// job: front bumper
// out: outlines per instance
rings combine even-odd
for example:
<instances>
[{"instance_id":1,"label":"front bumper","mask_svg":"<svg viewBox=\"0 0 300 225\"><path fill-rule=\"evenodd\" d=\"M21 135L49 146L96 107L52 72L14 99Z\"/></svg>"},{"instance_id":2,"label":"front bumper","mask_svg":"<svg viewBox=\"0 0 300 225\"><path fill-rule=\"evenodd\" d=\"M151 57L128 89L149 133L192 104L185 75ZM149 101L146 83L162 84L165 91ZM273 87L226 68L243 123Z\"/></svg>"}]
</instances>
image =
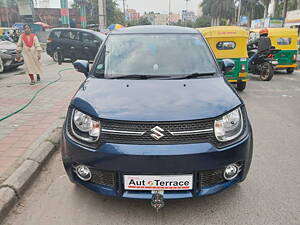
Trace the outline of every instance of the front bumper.
<instances>
[{"instance_id":1,"label":"front bumper","mask_svg":"<svg viewBox=\"0 0 300 225\"><path fill-rule=\"evenodd\" d=\"M223 190L245 179L247 175L251 162L252 154L252 133L249 127L247 136L238 143L222 149L218 149L208 143L173 145L146 145L106 144L101 145L98 149L92 149L79 145L69 138L65 131L62 137L62 156L64 165L67 173L71 181L82 185L102 195L117 197L143 199L151 199L152 196L151 191L128 191L124 190L123 175L131 175L129 174L142 175L148 174L157 175L186 174L194 174L193 190L189 191L165 191L164 198L169 199L190 198L214 194ZM217 171L223 170L227 165L238 162L242 164L242 170L237 178L230 181L220 180L214 183L216 178L203 177L203 174L210 174L218 176L220 178ZM94 171L95 179L87 182L80 180L73 171L73 167L79 164L83 164L90 167ZM205 186L202 185L205 180Z\"/></svg>"},{"instance_id":2,"label":"front bumper","mask_svg":"<svg viewBox=\"0 0 300 225\"><path fill-rule=\"evenodd\" d=\"M293 64L289 65L276 65L276 69L283 69L292 68L296 68L297 66L297 64Z\"/></svg>"},{"instance_id":3,"label":"front bumper","mask_svg":"<svg viewBox=\"0 0 300 225\"><path fill-rule=\"evenodd\" d=\"M16 61L16 55L12 55L3 53L0 53L0 57L1 57L4 68L5 69L7 69L17 67L22 65L25 63L22 61L20 62Z\"/></svg>"}]
</instances>

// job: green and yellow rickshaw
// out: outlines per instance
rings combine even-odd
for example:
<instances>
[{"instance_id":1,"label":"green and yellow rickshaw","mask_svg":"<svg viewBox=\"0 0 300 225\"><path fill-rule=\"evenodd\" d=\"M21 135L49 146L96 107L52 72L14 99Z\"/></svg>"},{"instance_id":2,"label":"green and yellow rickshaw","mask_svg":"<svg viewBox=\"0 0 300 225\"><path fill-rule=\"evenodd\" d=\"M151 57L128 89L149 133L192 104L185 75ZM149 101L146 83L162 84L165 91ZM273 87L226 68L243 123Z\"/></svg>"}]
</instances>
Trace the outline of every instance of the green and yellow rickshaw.
<instances>
[{"instance_id":1,"label":"green and yellow rickshaw","mask_svg":"<svg viewBox=\"0 0 300 225\"><path fill-rule=\"evenodd\" d=\"M278 65L275 66L276 70L282 70L286 69L287 73L292 74L297 66L297 40L298 36L297 29L287 28L267 28L268 30L268 35L270 38L273 46L277 49L282 50L274 55L274 59L278 60ZM250 41L254 41L259 38L259 31L262 29L255 29L250 31Z\"/></svg>"},{"instance_id":2,"label":"green and yellow rickshaw","mask_svg":"<svg viewBox=\"0 0 300 225\"><path fill-rule=\"evenodd\" d=\"M232 71L225 74L227 80L231 83L237 84L237 89L241 91L245 89L247 80L249 82L248 69L248 62L247 43L249 35L247 31L240 27L234 26L217 26L213 27L200 28L198 30L201 32L208 42L217 59L218 63L221 63L223 59L230 59L235 62L235 66Z\"/></svg>"}]
</instances>

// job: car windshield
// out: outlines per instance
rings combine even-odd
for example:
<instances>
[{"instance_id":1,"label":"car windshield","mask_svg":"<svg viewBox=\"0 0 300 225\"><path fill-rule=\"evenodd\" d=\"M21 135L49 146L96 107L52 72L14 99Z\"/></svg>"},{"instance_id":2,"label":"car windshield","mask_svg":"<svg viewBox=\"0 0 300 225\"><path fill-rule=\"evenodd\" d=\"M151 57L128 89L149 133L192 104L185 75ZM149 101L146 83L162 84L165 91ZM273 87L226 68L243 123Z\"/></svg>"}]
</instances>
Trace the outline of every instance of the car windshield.
<instances>
[{"instance_id":1,"label":"car windshield","mask_svg":"<svg viewBox=\"0 0 300 225\"><path fill-rule=\"evenodd\" d=\"M99 77L109 78L134 77L138 80L138 76L144 76L155 78L169 77L184 76L192 74L205 75L213 75L217 69L216 64L208 47L200 34L120 34L116 35L110 35L103 48L100 57L95 66L95 75Z\"/></svg>"}]
</instances>

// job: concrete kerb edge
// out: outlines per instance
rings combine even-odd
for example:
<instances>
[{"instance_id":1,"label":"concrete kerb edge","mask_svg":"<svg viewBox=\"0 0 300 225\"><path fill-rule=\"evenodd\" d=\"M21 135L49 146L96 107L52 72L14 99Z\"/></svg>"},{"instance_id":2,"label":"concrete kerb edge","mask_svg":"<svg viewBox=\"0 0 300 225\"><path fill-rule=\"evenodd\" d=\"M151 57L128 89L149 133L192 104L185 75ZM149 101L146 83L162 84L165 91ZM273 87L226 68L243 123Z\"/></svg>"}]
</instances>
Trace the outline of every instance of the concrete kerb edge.
<instances>
[{"instance_id":1,"label":"concrete kerb edge","mask_svg":"<svg viewBox=\"0 0 300 225\"><path fill-rule=\"evenodd\" d=\"M14 206L19 199L34 180L40 171L43 166L51 156L58 148L59 140L60 140L61 128L55 128L49 135L46 140L39 145L34 148L30 150L27 157L21 164L4 182L0 184L0 224Z\"/></svg>"}]
</instances>

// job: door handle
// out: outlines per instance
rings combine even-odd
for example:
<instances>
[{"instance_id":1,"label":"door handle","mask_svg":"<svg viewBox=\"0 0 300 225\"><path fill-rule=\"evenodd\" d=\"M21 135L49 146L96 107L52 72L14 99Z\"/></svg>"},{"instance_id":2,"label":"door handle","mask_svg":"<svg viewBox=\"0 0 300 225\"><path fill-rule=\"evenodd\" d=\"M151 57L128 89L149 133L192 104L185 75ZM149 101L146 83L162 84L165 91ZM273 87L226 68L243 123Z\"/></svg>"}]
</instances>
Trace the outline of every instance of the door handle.
<instances>
[{"instance_id":1,"label":"door handle","mask_svg":"<svg viewBox=\"0 0 300 225\"><path fill-rule=\"evenodd\" d=\"M84 47L85 51L86 50L90 49L88 47Z\"/></svg>"},{"instance_id":2,"label":"door handle","mask_svg":"<svg viewBox=\"0 0 300 225\"><path fill-rule=\"evenodd\" d=\"M71 49L75 49L75 47L73 46L71 46Z\"/></svg>"}]
</instances>

